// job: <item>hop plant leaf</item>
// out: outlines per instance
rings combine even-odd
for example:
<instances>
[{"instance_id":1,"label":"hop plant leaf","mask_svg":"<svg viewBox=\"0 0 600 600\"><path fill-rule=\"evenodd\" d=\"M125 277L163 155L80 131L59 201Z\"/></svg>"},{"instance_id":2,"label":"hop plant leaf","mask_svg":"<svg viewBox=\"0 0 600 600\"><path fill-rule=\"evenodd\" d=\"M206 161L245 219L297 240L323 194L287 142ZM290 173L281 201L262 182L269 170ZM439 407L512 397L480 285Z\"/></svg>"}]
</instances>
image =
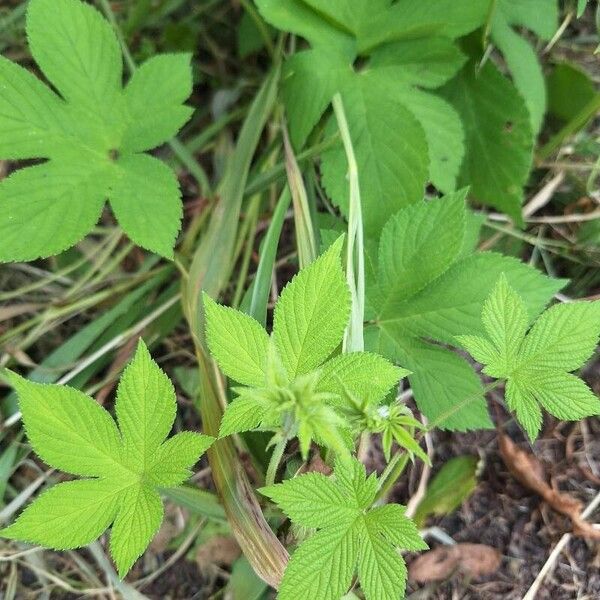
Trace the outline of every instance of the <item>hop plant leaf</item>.
<instances>
[{"instance_id":1,"label":"hop plant leaf","mask_svg":"<svg viewBox=\"0 0 600 600\"><path fill-rule=\"evenodd\" d=\"M279 600L300 600L308 598L323 600L339 600L349 589L356 570L363 593L367 600L396 600L403 597L406 580L406 566L397 549L415 551L427 548L413 522L404 515L404 507L394 503L371 509L378 489L378 482L375 475L367 476L364 466L355 459L337 463L333 478L314 472L259 490L266 496L273 500L296 525L319 530L298 546L292 556L284 575L278 594Z\"/></svg>"},{"instance_id":2,"label":"hop plant leaf","mask_svg":"<svg viewBox=\"0 0 600 600\"><path fill-rule=\"evenodd\" d=\"M167 439L175 418L176 406L175 392L169 379L152 360L145 345L140 341L134 358L124 372L118 387L116 404L117 424L104 408L78 390L63 386L32 383L9 371L7 376L17 392L28 439L35 452L50 466L84 478L57 484L43 493L9 526L0 531L0 537L15 539L57 549L71 549L87 545L99 537L111 524L110 551L122 578L151 542L163 519L163 509L158 488L181 485L191 474L190 469L212 442L212 437L192 432L181 432Z\"/></svg>"},{"instance_id":3,"label":"hop plant leaf","mask_svg":"<svg viewBox=\"0 0 600 600\"><path fill-rule=\"evenodd\" d=\"M518 294L509 284L506 277L502 275L484 305L481 318L487 337L464 335L457 338L476 360L484 364L484 372L496 378L506 379L506 402L533 441L539 433L542 422L542 407L561 420L575 420L600 413L600 401L582 380L570 372L581 367L593 353L600 335L600 302L576 302L556 305L545 311L528 331L528 317L525 304Z\"/></svg>"},{"instance_id":4,"label":"hop plant leaf","mask_svg":"<svg viewBox=\"0 0 600 600\"><path fill-rule=\"evenodd\" d=\"M56 92L31 73L0 56L0 159L16 160L37 158L48 159L43 163L18 170L0 183L0 261L30 260L59 253L81 240L97 223L107 198L118 221L129 237L139 245L168 258L172 257L175 239L179 230L182 211L179 186L175 174L162 162L144 152L170 139L190 117L193 110L182 104L191 92L192 83L189 54L170 54L153 57L141 66L123 89L120 45L110 25L93 7L78 0L33 0L28 4L26 27L32 57Z\"/></svg>"},{"instance_id":5,"label":"hop plant leaf","mask_svg":"<svg viewBox=\"0 0 600 600\"><path fill-rule=\"evenodd\" d=\"M532 315L539 314L552 296L565 283L560 280L552 280L515 259L490 252L473 253L467 241L471 234L466 226L465 191L436 200L416 204L404 209L391 218L383 229L378 250L370 259L376 267L367 290L367 297L374 314L373 325L367 328L365 336L370 348L410 369L409 381L418 407L435 425L449 429L465 430L491 427L480 379L467 361L441 344L457 345L456 336L463 334L480 334L482 330L480 315L484 303L501 273L505 273L509 281L521 293Z\"/></svg>"}]
</instances>

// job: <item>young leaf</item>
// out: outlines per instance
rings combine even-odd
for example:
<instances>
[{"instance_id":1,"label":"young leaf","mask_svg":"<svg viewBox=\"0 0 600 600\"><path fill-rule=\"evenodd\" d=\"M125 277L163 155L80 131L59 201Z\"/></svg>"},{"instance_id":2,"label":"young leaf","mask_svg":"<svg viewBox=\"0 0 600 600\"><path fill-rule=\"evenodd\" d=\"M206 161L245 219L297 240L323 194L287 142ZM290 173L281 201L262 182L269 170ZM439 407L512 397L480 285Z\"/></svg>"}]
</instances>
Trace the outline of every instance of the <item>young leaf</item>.
<instances>
[{"instance_id":1,"label":"young leaf","mask_svg":"<svg viewBox=\"0 0 600 600\"><path fill-rule=\"evenodd\" d=\"M0 531L0 536L59 549L77 548L91 543L112 525L110 548L121 577L125 575L150 542L160 525L164 513L157 487L179 485L191 475L190 469L212 442L212 437L188 432L166 439L175 419L176 400L173 388L168 378L151 359L145 345L140 341L134 358L125 371L118 386L116 406L118 429L110 414L87 395L67 387L32 383L13 373L7 375L17 391L26 431L32 447L40 457L52 467L90 478L61 483L49 489L27 507L14 523Z\"/></svg>"},{"instance_id":2,"label":"young leaf","mask_svg":"<svg viewBox=\"0 0 600 600\"><path fill-rule=\"evenodd\" d=\"M273 500L294 523L319 529L316 533L301 544L291 557L279 590L279 600L300 600L306 598L318 598L322 600L337 600L348 591L354 573L357 569L361 587L367 600L394 600L403 596L406 579L406 567L396 548L419 550L427 548L413 523L404 516L404 509L399 504L371 509L377 490L377 480L374 475L367 478L364 466L354 458L347 462L337 462L333 477L328 478L320 474L311 473L262 489L262 493Z\"/></svg>"},{"instance_id":3,"label":"young leaf","mask_svg":"<svg viewBox=\"0 0 600 600\"><path fill-rule=\"evenodd\" d=\"M401 379L410 373L404 369L399 368L383 357L377 354L368 352L353 352L340 355L325 363L320 370L320 379L318 385L320 391L332 393L342 398L349 392L368 404L379 404L393 387L397 385Z\"/></svg>"},{"instance_id":4,"label":"young leaf","mask_svg":"<svg viewBox=\"0 0 600 600\"><path fill-rule=\"evenodd\" d=\"M154 57L134 75L126 89L122 90L122 63L120 46L111 25L91 6L78 0L30 0L27 11L27 35L33 58L58 93L54 92L26 70L0 57L0 159L46 158L49 162L18 170L0 183L0 261L30 260L58 253L75 244L91 230L99 218L105 201L109 200L120 224L132 240L143 247L170 258L180 223L182 210L178 182L173 172L155 158L139 153L148 150L172 137L191 115L192 110L182 104L191 91L190 55Z\"/></svg>"},{"instance_id":5,"label":"young leaf","mask_svg":"<svg viewBox=\"0 0 600 600\"><path fill-rule=\"evenodd\" d=\"M269 341L269 336L261 325L253 318L241 312L231 308L219 305L205 293L203 297L206 316L206 330L207 342L212 355L217 361L221 369L227 376L244 385L256 387L265 386Z\"/></svg>"},{"instance_id":6,"label":"young leaf","mask_svg":"<svg viewBox=\"0 0 600 600\"><path fill-rule=\"evenodd\" d=\"M580 368L593 353L600 335L600 302L578 302L555 305L540 316L528 333L524 305L516 292L510 288L506 278L502 275L484 306L482 321L487 337L475 336L457 336L458 341L478 359L485 363L484 372L507 381L506 397L509 408L516 412L518 418L532 441L536 438L542 423L540 405L559 419L574 420L600 413L600 401L584 383L569 372Z\"/></svg>"},{"instance_id":7,"label":"young leaf","mask_svg":"<svg viewBox=\"0 0 600 600\"><path fill-rule=\"evenodd\" d=\"M350 304L350 295L339 259L344 237L340 237L320 258L296 275L290 284L285 287L275 307L273 337L283 363L291 379L310 372L324 362L339 344L348 320Z\"/></svg>"},{"instance_id":8,"label":"young leaf","mask_svg":"<svg viewBox=\"0 0 600 600\"><path fill-rule=\"evenodd\" d=\"M461 357L441 346L430 344L431 340L456 346L456 336L463 334L479 335L482 331L481 311L489 292L503 272L522 296L530 313L539 314L551 296L564 284L561 280L553 281L515 259L492 253L467 254L464 244L465 231L464 208L459 202L462 192L453 196L407 208L391 219L383 232L377 258L377 273L366 294L376 316L370 347L411 370L410 381L417 404L430 420L445 428L464 430L491 426L480 381L470 365ZM440 252L414 253L416 242L427 238L434 240L431 244ZM446 220L453 223L453 228L441 223ZM434 232L431 222L439 222ZM415 244L408 244L405 240L415 240Z\"/></svg>"}]
</instances>

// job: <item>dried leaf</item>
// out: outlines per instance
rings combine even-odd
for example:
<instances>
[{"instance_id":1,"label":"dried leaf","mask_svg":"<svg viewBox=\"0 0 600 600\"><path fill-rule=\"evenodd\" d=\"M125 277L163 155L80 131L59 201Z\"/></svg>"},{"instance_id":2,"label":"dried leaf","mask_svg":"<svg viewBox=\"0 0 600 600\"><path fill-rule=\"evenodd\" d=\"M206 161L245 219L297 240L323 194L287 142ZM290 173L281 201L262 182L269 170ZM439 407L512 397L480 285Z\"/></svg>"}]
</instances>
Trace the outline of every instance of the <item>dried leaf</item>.
<instances>
[{"instance_id":1,"label":"dried leaf","mask_svg":"<svg viewBox=\"0 0 600 600\"><path fill-rule=\"evenodd\" d=\"M546 481L543 466L535 456L517 447L508 436L499 433L499 443L500 453L506 466L513 475L523 486L539 495L556 511L570 518L573 524L573 535L594 539L600 539L600 531L582 518L581 513L583 506L580 501L568 494L555 489Z\"/></svg>"},{"instance_id":2,"label":"dried leaf","mask_svg":"<svg viewBox=\"0 0 600 600\"><path fill-rule=\"evenodd\" d=\"M497 550L489 546L481 544L462 543L451 546L442 546L423 554L413 561L409 567L409 580L416 582L425 583L433 581L441 581L450 577L454 572L459 571L476 578L493 573L500 567L501 555Z\"/></svg>"}]
</instances>

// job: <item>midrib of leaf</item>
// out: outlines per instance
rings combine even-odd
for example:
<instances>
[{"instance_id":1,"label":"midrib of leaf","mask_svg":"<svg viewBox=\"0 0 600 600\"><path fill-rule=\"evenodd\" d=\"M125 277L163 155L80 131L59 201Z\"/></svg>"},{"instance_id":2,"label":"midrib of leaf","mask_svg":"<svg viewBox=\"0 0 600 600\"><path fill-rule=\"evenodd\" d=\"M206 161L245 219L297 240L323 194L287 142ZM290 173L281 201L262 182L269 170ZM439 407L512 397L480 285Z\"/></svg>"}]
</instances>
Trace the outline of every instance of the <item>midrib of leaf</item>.
<instances>
[{"instance_id":1,"label":"midrib of leaf","mask_svg":"<svg viewBox=\"0 0 600 600\"><path fill-rule=\"evenodd\" d=\"M348 28L342 23L336 20L329 15L321 11L317 8L309 4L303 0L301 0L308 10L312 11L316 15L328 24L339 31L350 36L350 37L355 38L354 32Z\"/></svg>"}]
</instances>

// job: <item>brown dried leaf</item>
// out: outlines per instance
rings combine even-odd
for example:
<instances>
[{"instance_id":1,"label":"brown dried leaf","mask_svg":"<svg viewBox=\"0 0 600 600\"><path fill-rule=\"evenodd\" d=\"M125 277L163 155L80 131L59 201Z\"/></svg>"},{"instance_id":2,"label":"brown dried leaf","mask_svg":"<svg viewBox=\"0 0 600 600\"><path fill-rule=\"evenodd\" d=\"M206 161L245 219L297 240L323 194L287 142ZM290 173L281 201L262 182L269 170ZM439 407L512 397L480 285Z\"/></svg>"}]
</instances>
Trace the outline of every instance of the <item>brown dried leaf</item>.
<instances>
[{"instance_id":1,"label":"brown dried leaf","mask_svg":"<svg viewBox=\"0 0 600 600\"><path fill-rule=\"evenodd\" d=\"M545 479L543 466L534 455L517 447L508 436L499 432L499 449L504 462L511 473L523 486L535 492L541 497L556 511L570 518L573 524L573 534L593 539L600 539L600 530L596 529L581 517L583 506L581 502L567 493L561 492L551 487Z\"/></svg>"},{"instance_id":2,"label":"brown dried leaf","mask_svg":"<svg viewBox=\"0 0 600 600\"><path fill-rule=\"evenodd\" d=\"M501 561L501 554L492 547L483 544L462 543L451 546L442 546L421 555L409 565L409 577L411 581L423 583L446 580L456 571L463 572L471 577L476 578L493 573L499 568Z\"/></svg>"}]
</instances>

